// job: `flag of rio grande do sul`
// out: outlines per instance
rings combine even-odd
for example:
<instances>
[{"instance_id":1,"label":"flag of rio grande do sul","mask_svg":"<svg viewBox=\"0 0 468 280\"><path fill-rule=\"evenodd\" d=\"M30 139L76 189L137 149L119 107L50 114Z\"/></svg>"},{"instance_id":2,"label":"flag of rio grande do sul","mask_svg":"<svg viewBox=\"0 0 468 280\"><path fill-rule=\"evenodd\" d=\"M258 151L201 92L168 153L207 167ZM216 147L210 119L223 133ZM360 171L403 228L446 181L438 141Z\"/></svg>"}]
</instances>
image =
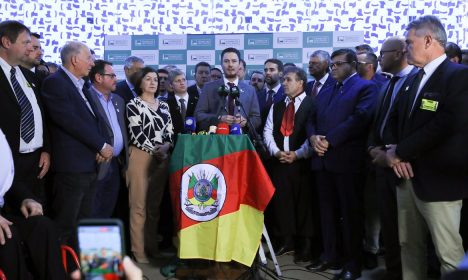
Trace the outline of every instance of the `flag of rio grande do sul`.
<instances>
[{"instance_id":1,"label":"flag of rio grande do sul","mask_svg":"<svg viewBox=\"0 0 468 280\"><path fill-rule=\"evenodd\" d=\"M231 136L227 135L179 135L176 146L171 158L170 168L170 184L172 201L177 224L179 243L178 254L180 258L199 258L225 262L233 260L251 267L260 244L263 227L263 213L274 192L273 186L252 144L246 135Z\"/></svg>"}]
</instances>

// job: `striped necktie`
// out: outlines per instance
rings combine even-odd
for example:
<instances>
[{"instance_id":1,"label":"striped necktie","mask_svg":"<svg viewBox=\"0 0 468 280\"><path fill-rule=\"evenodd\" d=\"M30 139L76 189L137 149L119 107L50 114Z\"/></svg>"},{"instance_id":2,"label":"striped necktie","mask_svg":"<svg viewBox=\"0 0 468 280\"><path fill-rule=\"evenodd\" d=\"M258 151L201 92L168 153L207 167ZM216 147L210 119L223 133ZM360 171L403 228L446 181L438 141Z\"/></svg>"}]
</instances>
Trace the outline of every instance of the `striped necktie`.
<instances>
[{"instance_id":1,"label":"striped necktie","mask_svg":"<svg viewBox=\"0 0 468 280\"><path fill-rule=\"evenodd\" d=\"M34 123L34 116L32 107L30 102L20 85L16 78L15 73L16 75L16 69L12 67L10 71L11 75L10 79L17 99L20 106L21 111L20 132L21 138L28 144L34 137L35 130Z\"/></svg>"}]
</instances>

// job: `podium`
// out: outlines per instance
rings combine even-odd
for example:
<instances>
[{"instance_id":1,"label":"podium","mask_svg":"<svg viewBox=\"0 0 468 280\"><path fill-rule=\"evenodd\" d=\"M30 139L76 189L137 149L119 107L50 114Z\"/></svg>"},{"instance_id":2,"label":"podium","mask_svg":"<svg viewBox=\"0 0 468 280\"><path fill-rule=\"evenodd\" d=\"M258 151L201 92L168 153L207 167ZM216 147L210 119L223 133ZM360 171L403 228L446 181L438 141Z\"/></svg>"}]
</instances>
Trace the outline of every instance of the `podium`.
<instances>
[{"instance_id":1,"label":"podium","mask_svg":"<svg viewBox=\"0 0 468 280\"><path fill-rule=\"evenodd\" d=\"M246 135L179 135L169 166L171 195L179 240L178 255L180 259L204 259L225 262L235 261L250 267L260 247L261 237L264 230L263 213L274 192L274 188L254 147Z\"/></svg>"}]
</instances>

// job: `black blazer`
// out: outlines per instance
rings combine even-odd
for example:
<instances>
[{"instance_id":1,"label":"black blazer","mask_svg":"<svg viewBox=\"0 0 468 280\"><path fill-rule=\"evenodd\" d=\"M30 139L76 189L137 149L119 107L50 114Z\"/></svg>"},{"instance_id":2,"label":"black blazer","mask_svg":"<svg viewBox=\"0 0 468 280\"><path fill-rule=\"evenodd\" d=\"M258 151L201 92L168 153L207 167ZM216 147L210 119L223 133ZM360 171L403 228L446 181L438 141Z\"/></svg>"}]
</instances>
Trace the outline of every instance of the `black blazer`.
<instances>
[{"instance_id":1,"label":"black blazer","mask_svg":"<svg viewBox=\"0 0 468 280\"><path fill-rule=\"evenodd\" d=\"M196 95L198 96L199 94L196 84L193 85L187 88L187 91L190 96L190 94L192 95Z\"/></svg>"},{"instance_id":2,"label":"black blazer","mask_svg":"<svg viewBox=\"0 0 468 280\"><path fill-rule=\"evenodd\" d=\"M13 90L10 85L7 78L2 70L0 70L0 127L5 135L12 152L13 159L17 164L17 159L19 155L20 137L21 110ZM43 104L39 93L39 89L35 82L31 80L31 76L27 74L27 69L20 67L20 69L28 82L29 82L35 94L37 102L41 111L43 127L43 146L42 150L50 153L50 143L47 131L47 127ZM19 189L22 184L17 184L7 192L6 199L11 200L13 204L17 204L26 198L34 198L33 194L27 189Z\"/></svg>"},{"instance_id":3,"label":"black blazer","mask_svg":"<svg viewBox=\"0 0 468 280\"><path fill-rule=\"evenodd\" d=\"M126 105L127 103L135 97L132 92L127 83L126 80L124 80L117 83L115 92L114 93L118 95L124 99Z\"/></svg>"},{"instance_id":4,"label":"black blazer","mask_svg":"<svg viewBox=\"0 0 468 280\"><path fill-rule=\"evenodd\" d=\"M184 121L180 113L180 107L177 102L175 95L169 95L167 102L169 106L174 130L174 143L176 140L177 134L185 132L185 126ZM198 92L194 93L189 93L189 98L187 106L186 117L193 117L194 113L199 97Z\"/></svg>"},{"instance_id":5,"label":"black blazer","mask_svg":"<svg viewBox=\"0 0 468 280\"><path fill-rule=\"evenodd\" d=\"M468 141L468 67L455 64L446 59L434 72L421 90L415 103L414 108L410 116L411 101L409 97L412 82L416 76L408 77L407 82L397 101L396 110L389 125L393 126L398 143L396 152L399 157L411 163L415 175L412 179L416 195L423 201L448 201L457 200L468 197L468 150L466 146ZM437 102L437 107L434 111L421 107L423 100L427 102Z\"/></svg>"}]
</instances>

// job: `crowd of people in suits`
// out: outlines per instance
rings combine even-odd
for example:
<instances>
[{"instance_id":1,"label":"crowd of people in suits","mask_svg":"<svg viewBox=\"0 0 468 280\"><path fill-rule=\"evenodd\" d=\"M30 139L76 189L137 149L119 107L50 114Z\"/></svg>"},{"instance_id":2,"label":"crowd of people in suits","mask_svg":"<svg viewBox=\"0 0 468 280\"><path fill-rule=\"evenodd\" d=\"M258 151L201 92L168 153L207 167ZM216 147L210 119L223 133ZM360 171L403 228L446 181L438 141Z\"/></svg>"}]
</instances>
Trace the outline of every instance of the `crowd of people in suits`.
<instances>
[{"instance_id":1,"label":"crowd of people in suits","mask_svg":"<svg viewBox=\"0 0 468 280\"><path fill-rule=\"evenodd\" d=\"M60 243L78 250L76 227L79 219L119 217L126 222L132 256L137 263L148 263L150 258L157 257L162 246L171 247L174 230L167 180L170 155L180 133L190 133L185 125L187 117L195 118L197 130L207 131L218 124L237 125L254 140L261 139L265 151L262 160L276 191L265 213L265 223L273 238L276 255L293 254L295 262L311 271L341 270L334 279L358 279L363 268L377 267L377 254L384 254L386 269L385 279L426 279L429 249L439 262L441 275L447 275L457 267L464 254L463 242L468 243L467 223L459 222L468 216L462 202L468 195L468 155L463 146L468 140L468 69L465 55L456 44L448 43L445 28L435 16L423 16L410 23L406 29L406 37L389 37L383 42L378 57L368 45L332 51L316 50L310 57L308 70L312 81L301 67L273 58L265 60L264 71L252 71L249 80L244 80L248 67L236 48L225 48L221 54L222 70L202 61L195 66L194 85L187 86L187 74L173 66L156 69L146 66L142 58L134 56L127 57L124 67L125 79L118 82L113 63L97 59L83 42L67 42L60 51L61 66L43 62L39 36L18 21L5 21L0 24L0 146L2 153L0 175L0 267L10 279L65 279L66 273L60 263ZM239 91L238 98L228 92Z\"/></svg>"}]
</instances>

